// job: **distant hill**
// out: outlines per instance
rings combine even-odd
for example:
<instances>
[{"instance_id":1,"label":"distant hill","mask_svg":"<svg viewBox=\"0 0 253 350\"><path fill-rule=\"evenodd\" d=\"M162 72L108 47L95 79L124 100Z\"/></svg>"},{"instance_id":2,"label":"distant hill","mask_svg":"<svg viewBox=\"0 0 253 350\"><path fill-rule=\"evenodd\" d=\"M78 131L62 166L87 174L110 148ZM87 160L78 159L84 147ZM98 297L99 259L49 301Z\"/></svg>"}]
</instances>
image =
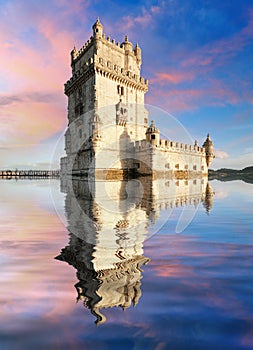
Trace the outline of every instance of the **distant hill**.
<instances>
[{"instance_id":1,"label":"distant hill","mask_svg":"<svg viewBox=\"0 0 253 350\"><path fill-rule=\"evenodd\" d=\"M226 181L241 180L248 183L253 183L253 166L250 166L243 169L239 170L223 168L216 170L209 169L209 171L208 176L209 180L217 179L221 181Z\"/></svg>"}]
</instances>

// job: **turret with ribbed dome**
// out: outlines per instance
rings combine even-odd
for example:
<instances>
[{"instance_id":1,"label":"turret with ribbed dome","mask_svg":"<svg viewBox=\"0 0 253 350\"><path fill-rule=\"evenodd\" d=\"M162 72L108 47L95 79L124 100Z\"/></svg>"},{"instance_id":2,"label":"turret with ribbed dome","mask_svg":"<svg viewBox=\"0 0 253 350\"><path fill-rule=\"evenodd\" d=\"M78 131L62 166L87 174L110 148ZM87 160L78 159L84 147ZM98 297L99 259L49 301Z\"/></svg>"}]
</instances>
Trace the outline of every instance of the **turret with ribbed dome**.
<instances>
[{"instance_id":1,"label":"turret with ribbed dome","mask_svg":"<svg viewBox=\"0 0 253 350\"><path fill-rule=\"evenodd\" d=\"M125 40L122 44L123 49L124 48L126 54L128 54L132 52L133 50L133 44L128 40L128 36L126 34L125 39Z\"/></svg>"},{"instance_id":2,"label":"turret with ribbed dome","mask_svg":"<svg viewBox=\"0 0 253 350\"><path fill-rule=\"evenodd\" d=\"M103 26L100 21L99 17L98 17L92 28L93 28L93 36L95 39L100 38L102 37L103 31Z\"/></svg>"},{"instance_id":3,"label":"turret with ribbed dome","mask_svg":"<svg viewBox=\"0 0 253 350\"><path fill-rule=\"evenodd\" d=\"M152 119L151 123L146 132L146 140L152 144L154 146L158 146L160 141L160 132L158 128L156 126L153 120Z\"/></svg>"},{"instance_id":4,"label":"turret with ribbed dome","mask_svg":"<svg viewBox=\"0 0 253 350\"><path fill-rule=\"evenodd\" d=\"M210 135L208 132L205 142L204 142L202 147L204 147L206 152L206 159L207 167L209 167L212 161L215 157L214 152L214 146L212 141L210 137Z\"/></svg>"},{"instance_id":5,"label":"turret with ribbed dome","mask_svg":"<svg viewBox=\"0 0 253 350\"><path fill-rule=\"evenodd\" d=\"M138 44L137 42L136 45L134 49L134 53L136 57L137 63L139 66L140 68L142 61L141 53L141 49Z\"/></svg>"}]
</instances>

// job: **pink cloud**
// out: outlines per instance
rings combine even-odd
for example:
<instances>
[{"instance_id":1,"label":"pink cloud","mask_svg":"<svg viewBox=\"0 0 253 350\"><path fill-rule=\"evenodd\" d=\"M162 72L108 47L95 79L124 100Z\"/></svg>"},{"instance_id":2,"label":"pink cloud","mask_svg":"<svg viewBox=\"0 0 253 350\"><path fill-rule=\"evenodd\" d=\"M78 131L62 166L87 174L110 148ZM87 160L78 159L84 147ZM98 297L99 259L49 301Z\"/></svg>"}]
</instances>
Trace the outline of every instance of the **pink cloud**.
<instances>
[{"instance_id":1,"label":"pink cloud","mask_svg":"<svg viewBox=\"0 0 253 350\"><path fill-rule=\"evenodd\" d=\"M157 88L152 93L152 95L146 97L149 104L157 105L157 104L161 105L170 112L180 111L187 110L192 110L198 108L200 104L201 99L205 93L203 90L193 89L170 89L168 90Z\"/></svg>"},{"instance_id":2,"label":"pink cloud","mask_svg":"<svg viewBox=\"0 0 253 350\"><path fill-rule=\"evenodd\" d=\"M156 83L162 85L169 83L177 84L184 81L191 80L194 78L194 74L190 72L176 71L172 72L161 72L155 73L155 78L151 79L150 83Z\"/></svg>"},{"instance_id":3,"label":"pink cloud","mask_svg":"<svg viewBox=\"0 0 253 350\"><path fill-rule=\"evenodd\" d=\"M70 15L79 15L86 5L83 1L77 1L73 4L63 0L57 2L57 6L61 6L62 10L56 16L51 12L39 12L37 6L23 7L18 4L8 7L8 16L4 16L0 24L0 41L4 43L0 48L1 63L0 70L1 78L0 87L2 94L0 101L1 108L0 112L1 122L1 141L7 143L30 143L39 142L64 128L66 124L66 99L63 93L63 85L70 75L70 58L69 53L74 43L74 34L67 27ZM28 38L24 39L18 30L26 28L27 18L35 33L35 38L31 42ZM18 18L17 27L13 27L14 18Z\"/></svg>"},{"instance_id":4,"label":"pink cloud","mask_svg":"<svg viewBox=\"0 0 253 350\"><path fill-rule=\"evenodd\" d=\"M62 105L53 103L31 101L22 103L23 102L16 103L2 107L0 113L0 117L7 117L5 122L0 125L2 142L10 144L13 143L34 143L39 142L44 139L64 128L65 123L64 119L65 113L65 105L63 99Z\"/></svg>"},{"instance_id":5,"label":"pink cloud","mask_svg":"<svg viewBox=\"0 0 253 350\"><path fill-rule=\"evenodd\" d=\"M161 6L151 6L151 7L147 9L148 8L143 7L140 15L135 17L131 16L127 16L123 17L120 21L119 26L123 32L124 31L129 32L129 31L137 26L140 27L145 28L149 25L154 22L156 16L162 11L163 4L163 2Z\"/></svg>"},{"instance_id":6,"label":"pink cloud","mask_svg":"<svg viewBox=\"0 0 253 350\"><path fill-rule=\"evenodd\" d=\"M152 80L150 86L152 83L156 84L154 91L152 91L152 95L147 95L147 102L154 105L161 104L165 108L171 112L175 111L192 110L197 109L205 105L212 106L224 106L228 103L232 104L236 104L240 101L240 97L230 86L223 82L213 78L210 78L207 84L201 88L173 88L175 89L164 88L165 81L176 83L185 77L187 79L191 79L193 76L193 72L185 75L184 72L173 75L162 73L160 84L158 79Z\"/></svg>"},{"instance_id":7,"label":"pink cloud","mask_svg":"<svg viewBox=\"0 0 253 350\"><path fill-rule=\"evenodd\" d=\"M217 149L215 149L215 157L218 159L224 159L229 158L229 154L227 152Z\"/></svg>"}]
</instances>

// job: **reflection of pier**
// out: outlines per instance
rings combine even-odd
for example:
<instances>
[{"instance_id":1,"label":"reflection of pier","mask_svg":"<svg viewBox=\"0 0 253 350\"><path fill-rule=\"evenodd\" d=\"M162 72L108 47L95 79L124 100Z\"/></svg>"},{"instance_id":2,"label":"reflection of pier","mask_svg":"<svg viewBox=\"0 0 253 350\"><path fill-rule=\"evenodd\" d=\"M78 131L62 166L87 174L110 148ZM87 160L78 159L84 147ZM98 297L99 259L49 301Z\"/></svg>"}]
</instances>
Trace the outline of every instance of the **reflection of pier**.
<instances>
[{"instance_id":1,"label":"reflection of pier","mask_svg":"<svg viewBox=\"0 0 253 350\"><path fill-rule=\"evenodd\" d=\"M27 178L31 179L32 178L59 178L60 174L60 171L58 170L19 170L15 169L17 170L0 170L0 178L9 179L13 178L17 178L22 179Z\"/></svg>"},{"instance_id":2,"label":"reflection of pier","mask_svg":"<svg viewBox=\"0 0 253 350\"><path fill-rule=\"evenodd\" d=\"M105 322L106 318L101 310L116 306L124 309L137 304L141 296L141 285L142 273L141 266L146 264L150 260L143 255L143 242L151 235L157 232L169 218L168 214L172 208L190 206L195 210L201 202L208 213L211 209L213 202L213 192L206 179L182 180L163 179L153 180L148 177L127 181L99 181L79 179L71 179L61 178L62 191L66 193L65 208L70 236L69 244L64 248L56 259L65 261L76 269L78 281L75 285L77 292L77 300L82 301L96 318L96 323ZM165 217L165 222L160 220Z\"/></svg>"}]
</instances>

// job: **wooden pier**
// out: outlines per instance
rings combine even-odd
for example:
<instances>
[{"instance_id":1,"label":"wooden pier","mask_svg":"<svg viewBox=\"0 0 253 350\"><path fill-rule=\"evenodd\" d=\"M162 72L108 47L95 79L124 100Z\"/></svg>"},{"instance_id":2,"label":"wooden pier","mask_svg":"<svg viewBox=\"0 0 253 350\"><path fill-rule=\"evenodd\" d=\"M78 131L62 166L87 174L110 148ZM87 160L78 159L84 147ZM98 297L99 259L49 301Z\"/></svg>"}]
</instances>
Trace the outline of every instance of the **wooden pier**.
<instances>
[{"instance_id":1,"label":"wooden pier","mask_svg":"<svg viewBox=\"0 0 253 350\"><path fill-rule=\"evenodd\" d=\"M15 169L17 170L0 170L0 178L5 179L17 178L21 179L25 179L44 178L59 178L60 174L60 170L19 170Z\"/></svg>"}]
</instances>

